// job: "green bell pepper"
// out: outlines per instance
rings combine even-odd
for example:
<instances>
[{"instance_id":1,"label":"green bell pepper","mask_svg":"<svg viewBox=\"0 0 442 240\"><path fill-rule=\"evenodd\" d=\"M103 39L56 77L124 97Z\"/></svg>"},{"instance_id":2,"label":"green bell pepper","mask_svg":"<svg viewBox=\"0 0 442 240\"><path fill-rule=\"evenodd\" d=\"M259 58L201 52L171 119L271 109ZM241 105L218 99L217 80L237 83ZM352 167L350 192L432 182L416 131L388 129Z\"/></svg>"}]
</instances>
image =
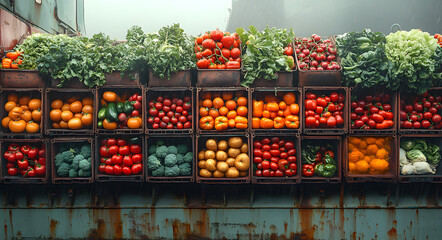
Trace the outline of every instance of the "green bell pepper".
<instances>
[{"instance_id":1,"label":"green bell pepper","mask_svg":"<svg viewBox=\"0 0 442 240\"><path fill-rule=\"evenodd\" d=\"M323 175L324 169L324 165L322 164L317 164L315 167L314 172L316 175L321 176Z\"/></svg>"},{"instance_id":2,"label":"green bell pepper","mask_svg":"<svg viewBox=\"0 0 442 240\"><path fill-rule=\"evenodd\" d=\"M100 120L104 120L106 117L106 107L103 107L103 109L102 107L98 113L98 119Z\"/></svg>"},{"instance_id":3,"label":"green bell pepper","mask_svg":"<svg viewBox=\"0 0 442 240\"><path fill-rule=\"evenodd\" d=\"M115 103L109 103L106 109L106 119L111 122L117 122L118 118L117 108Z\"/></svg>"},{"instance_id":4,"label":"green bell pepper","mask_svg":"<svg viewBox=\"0 0 442 240\"><path fill-rule=\"evenodd\" d=\"M324 162L327 164L335 165L335 166L337 165L336 161L332 158L331 157L331 156L327 154L324 159Z\"/></svg>"},{"instance_id":5,"label":"green bell pepper","mask_svg":"<svg viewBox=\"0 0 442 240\"><path fill-rule=\"evenodd\" d=\"M334 176L336 172L337 169L335 165L329 164L319 164L315 166L315 174L321 177L330 178Z\"/></svg>"},{"instance_id":6,"label":"green bell pepper","mask_svg":"<svg viewBox=\"0 0 442 240\"><path fill-rule=\"evenodd\" d=\"M124 112L124 103L120 102L118 103L117 104L117 113L119 114Z\"/></svg>"},{"instance_id":7,"label":"green bell pepper","mask_svg":"<svg viewBox=\"0 0 442 240\"><path fill-rule=\"evenodd\" d=\"M131 114L134 109L133 105L134 104L129 101L126 101L124 104L124 113L129 114Z\"/></svg>"}]
</instances>

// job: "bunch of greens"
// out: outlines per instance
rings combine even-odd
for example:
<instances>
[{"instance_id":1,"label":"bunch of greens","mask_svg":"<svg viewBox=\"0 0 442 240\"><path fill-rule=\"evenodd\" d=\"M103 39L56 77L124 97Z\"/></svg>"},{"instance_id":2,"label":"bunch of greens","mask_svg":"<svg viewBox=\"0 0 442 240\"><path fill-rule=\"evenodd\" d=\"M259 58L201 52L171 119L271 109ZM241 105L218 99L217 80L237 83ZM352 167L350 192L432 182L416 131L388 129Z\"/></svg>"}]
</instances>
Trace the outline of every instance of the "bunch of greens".
<instances>
[{"instance_id":1,"label":"bunch of greens","mask_svg":"<svg viewBox=\"0 0 442 240\"><path fill-rule=\"evenodd\" d=\"M138 71L144 71L147 69L148 63L147 48L145 42L147 36L139 26L133 26L127 31L126 38L126 42L118 45L117 47L120 52L123 53L119 62L117 66L117 70L123 73Z\"/></svg>"},{"instance_id":2,"label":"bunch of greens","mask_svg":"<svg viewBox=\"0 0 442 240\"><path fill-rule=\"evenodd\" d=\"M236 31L239 35L242 43L247 43L242 45L242 56L243 70L246 72L242 84L244 86L249 86L258 78L263 78L267 80L272 80L277 78L277 71L290 71L294 64L293 60L284 54L284 47L288 46L288 44L292 42L295 36L293 30L270 28L266 27L262 32L258 31L252 24L247 32L242 28L237 28Z\"/></svg>"},{"instance_id":3,"label":"bunch of greens","mask_svg":"<svg viewBox=\"0 0 442 240\"><path fill-rule=\"evenodd\" d=\"M388 75L389 61L385 54L385 50L386 36L379 32L373 32L369 29L365 29L360 32L350 32L336 37L336 42L343 69L343 80L345 85L350 86L359 86L365 88L369 88L376 85L381 86L387 86L389 82Z\"/></svg>"},{"instance_id":4,"label":"bunch of greens","mask_svg":"<svg viewBox=\"0 0 442 240\"><path fill-rule=\"evenodd\" d=\"M414 150L418 150L422 152L425 156L428 163L437 166L441 159L440 147L437 145L426 141L422 139L416 139L418 140L413 140L401 141L400 146L403 149L408 152Z\"/></svg>"},{"instance_id":5,"label":"bunch of greens","mask_svg":"<svg viewBox=\"0 0 442 240\"><path fill-rule=\"evenodd\" d=\"M442 77L442 73L439 73L442 54L440 50L437 50L439 47L436 39L435 39L427 33L414 29L410 31L399 31L388 35L385 49L387 58L393 63L389 71L390 79L388 87L394 90L398 89L399 87L422 94L430 88Z\"/></svg>"}]
</instances>

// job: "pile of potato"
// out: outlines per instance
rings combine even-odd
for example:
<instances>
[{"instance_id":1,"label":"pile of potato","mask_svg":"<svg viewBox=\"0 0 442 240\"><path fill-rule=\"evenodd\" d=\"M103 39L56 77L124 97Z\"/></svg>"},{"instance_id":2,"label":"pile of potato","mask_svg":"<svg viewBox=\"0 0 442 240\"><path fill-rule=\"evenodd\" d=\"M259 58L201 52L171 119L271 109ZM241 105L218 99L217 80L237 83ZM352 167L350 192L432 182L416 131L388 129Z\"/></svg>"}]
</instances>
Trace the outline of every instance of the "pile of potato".
<instances>
[{"instance_id":1,"label":"pile of potato","mask_svg":"<svg viewBox=\"0 0 442 240\"><path fill-rule=\"evenodd\" d=\"M248 144L244 142L241 137L232 137L227 140L222 140L218 141L214 139L208 139L205 144L206 148L202 150L198 153L198 158L199 176L207 178L220 178L224 177L231 178L235 178L248 176L250 164L250 159L248 155Z\"/></svg>"}]
</instances>

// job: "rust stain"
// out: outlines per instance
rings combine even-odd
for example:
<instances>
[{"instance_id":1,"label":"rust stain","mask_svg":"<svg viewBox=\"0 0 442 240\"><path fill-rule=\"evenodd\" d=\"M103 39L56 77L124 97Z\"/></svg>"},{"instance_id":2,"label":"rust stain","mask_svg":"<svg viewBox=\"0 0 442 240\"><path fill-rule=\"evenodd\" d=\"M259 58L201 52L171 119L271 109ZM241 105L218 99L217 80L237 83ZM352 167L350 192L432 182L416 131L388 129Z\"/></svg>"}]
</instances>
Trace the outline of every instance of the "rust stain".
<instances>
[{"instance_id":1,"label":"rust stain","mask_svg":"<svg viewBox=\"0 0 442 240\"><path fill-rule=\"evenodd\" d=\"M209 226L210 228L210 220L206 209L188 209L190 210L184 212L188 214L189 223L190 222L194 224L193 226L194 228L191 234L193 235L192 239L193 238L198 235L198 238L205 238L209 237L208 234L210 231Z\"/></svg>"},{"instance_id":2,"label":"rust stain","mask_svg":"<svg viewBox=\"0 0 442 240\"><path fill-rule=\"evenodd\" d=\"M105 236L106 231L106 227L105 222L103 219L97 219L96 221L97 227L96 229L92 229L88 236L88 238L93 239L105 239L104 234ZM94 211L95 213L95 208Z\"/></svg>"},{"instance_id":3,"label":"rust stain","mask_svg":"<svg viewBox=\"0 0 442 240\"><path fill-rule=\"evenodd\" d=\"M357 233L355 232L353 232L351 236L351 238L352 240L356 240Z\"/></svg>"},{"instance_id":4,"label":"rust stain","mask_svg":"<svg viewBox=\"0 0 442 240\"><path fill-rule=\"evenodd\" d=\"M396 228L391 228L387 233L387 234L389 237L389 239L397 239L397 232Z\"/></svg>"},{"instance_id":5,"label":"rust stain","mask_svg":"<svg viewBox=\"0 0 442 240\"><path fill-rule=\"evenodd\" d=\"M183 223L179 220L178 219L174 219L172 222L173 238L174 239L188 239L191 234L191 228L189 223ZM166 219L166 225L168 225L168 219Z\"/></svg>"},{"instance_id":6,"label":"rust stain","mask_svg":"<svg viewBox=\"0 0 442 240\"><path fill-rule=\"evenodd\" d=\"M55 238L56 236L56 227L58 223L58 221L51 219L50 226L50 234L51 238Z\"/></svg>"},{"instance_id":7,"label":"rust stain","mask_svg":"<svg viewBox=\"0 0 442 240\"><path fill-rule=\"evenodd\" d=\"M317 226L312 226L312 221L313 209L299 209L299 213L298 211L299 216L299 220L301 228L301 235L302 239L314 239L314 235L316 227Z\"/></svg>"},{"instance_id":8,"label":"rust stain","mask_svg":"<svg viewBox=\"0 0 442 240\"><path fill-rule=\"evenodd\" d=\"M284 235L287 235L288 223L286 222L284 222Z\"/></svg>"},{"instance_id":9,"label":"rust stain","mask_svg":"<svg viewBox=\"0 0 442 240\"><path fill-rule=\"evenodd\" d=\"M123 231L121 217L121 208L114 208L116 209L111 209L107 210L109 211L111 225L113 229L114 232L113 237L117 239L121 239L123 236Z\"/></svg>"},{"instance_id":10,"label":"rust stain","mask_svg":"<svg viewBox=\"0 0 442 240\"><path fill-rule=\"evenodd\" d=\"M5 223L4 227L4 231L5 237L4 239L8 239L7 229L7 225Z\"/></svg>"}]
</instances>

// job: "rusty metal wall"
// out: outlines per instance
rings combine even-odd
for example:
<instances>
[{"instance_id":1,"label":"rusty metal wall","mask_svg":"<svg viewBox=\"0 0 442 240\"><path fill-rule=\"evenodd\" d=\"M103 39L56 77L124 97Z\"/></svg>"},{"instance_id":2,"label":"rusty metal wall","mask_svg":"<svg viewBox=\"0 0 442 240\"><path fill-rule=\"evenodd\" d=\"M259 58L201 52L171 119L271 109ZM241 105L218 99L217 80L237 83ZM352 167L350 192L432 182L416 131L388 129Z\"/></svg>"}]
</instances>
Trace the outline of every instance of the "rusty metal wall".
<instances>
[{"instance_id":1,"label":"rusty metal wall","mask_svg":"<svg viewBox=\"0 0 442 240\"><path fill-rule=\"evenodd\" d=\"M37 237L45 238L78 239L89 237L95 239L185 239L189 238L226 239L440 239L442 226L442 209L439 201L441 185L420 183L406 184L308 184L285 186L265 186L251 185L237 186L221 185L223 186L189 184L185 185L119 184L100 184L77 186L61 186L0 185L0 192L3 196L0 200L0 223L3 224L4 237L0 235L0 239L17 239Z\"/></svg>"}]
</instances>

